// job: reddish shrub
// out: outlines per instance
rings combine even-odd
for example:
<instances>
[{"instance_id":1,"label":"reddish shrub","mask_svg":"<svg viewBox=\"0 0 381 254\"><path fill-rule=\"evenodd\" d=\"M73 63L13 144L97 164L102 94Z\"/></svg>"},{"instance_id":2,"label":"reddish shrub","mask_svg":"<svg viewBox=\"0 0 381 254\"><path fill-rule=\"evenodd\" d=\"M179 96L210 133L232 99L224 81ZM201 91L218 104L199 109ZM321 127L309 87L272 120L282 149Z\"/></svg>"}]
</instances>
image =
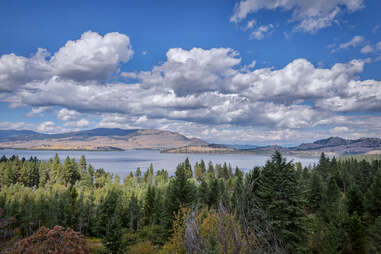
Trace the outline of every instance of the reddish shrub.
<instances>
[{"instance_id":1,"label":"reddish shrub","mask_svg":"<svg viewBox=\"0 0 381 254\"><path fill-rule=\"evenodd\" d=\"M15 244L14 248L13 248L2 253L11 254L33 254L37 253L44 254L89 254L90 252L87 246L86 240L80 233L76 232L69 228L65 229L59 226L55 226L52 230L45 227L41 227L38 231L31 236L21 240Z\"/></svg>"}]
</instances>

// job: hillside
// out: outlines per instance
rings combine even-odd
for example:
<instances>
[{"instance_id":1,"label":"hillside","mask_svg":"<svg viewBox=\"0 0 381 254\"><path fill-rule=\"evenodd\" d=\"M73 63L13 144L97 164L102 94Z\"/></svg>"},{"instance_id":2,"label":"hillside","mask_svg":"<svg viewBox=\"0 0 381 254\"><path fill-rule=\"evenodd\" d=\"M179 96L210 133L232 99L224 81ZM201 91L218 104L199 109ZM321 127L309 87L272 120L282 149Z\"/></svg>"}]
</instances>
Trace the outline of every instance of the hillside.
<instances>
[{"instance_id":1,"label":"hillside","mask_svg":"<svg viewBox=\"0 0 381 254\"><path fill-rule=\"evenodd\" d=\"M236 149L221 145L210 144L208 145L197 145L187 146L163 150L160 152L169 153L235 153L241 151Z\"/></svg>"},{"instance_id":2,"label":"hillside","mask_svg":"<svg viewBox=\"0 0 381 254\"><path fill-rule=\"evenodd\" d=\"M363 154L372 153L381 153L381 139L377 138L365 138L350 140L352 139L345 139L338 137L330 137L330 138L318 140L312 143L304 143L298 146L294 147L269 146L256 148L249 150L255 153L262 153L267 154L271 153L276 150L278 150L285 154L289 154L309 156L317 156L323 152L330 155L342 156L343 155Z\"/></svg>"},{"instance_id":3,"label":"hillside","mask_svg":"<svg viewBox=\"0 0 381 254\"><path fill-rule=\"evenodd\" d=\"M283 154L299 156L314 157L319 156L323 152L330 156L336 156L360 154L381 154L381 139L377 138L364 138L352 140L338 137L331 137L326 139L318 140L312 143L304 143L298 146L292 147L283 147L278 145L257 147L249 149L241 148L235 148L225 145L216 145L188 146L165 150L162 152L175 153L248 153L269 155L276 151L281 151Z\"/></svg>"},{"instance_id":4,"label":"hillside","mask_svg":"<svg viewBox=\"0 0 381 254\"><path fill-rule=\"evenodd\" d=\"M0 130L0 148L30 149L43 150L104 150L137 149L166 149L186 146L201 145L208 145L205 141L198 139L188 138L183 135L174 132L150 129L117 129L100 128L96 129L58 134L44 134L26 130L16 131L18 130Z\"/></svg>"}]
</instances>

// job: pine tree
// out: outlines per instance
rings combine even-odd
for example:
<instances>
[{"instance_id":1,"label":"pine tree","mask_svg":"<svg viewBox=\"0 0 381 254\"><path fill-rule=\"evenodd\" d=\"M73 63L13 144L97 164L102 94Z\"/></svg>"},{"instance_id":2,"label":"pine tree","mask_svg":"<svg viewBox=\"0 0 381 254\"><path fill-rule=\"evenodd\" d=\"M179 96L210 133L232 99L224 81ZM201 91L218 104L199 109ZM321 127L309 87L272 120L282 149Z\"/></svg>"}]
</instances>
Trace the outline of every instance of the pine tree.
<instances>
[{"instance_id":1,"label":"pine tree","mask_svg":"<svg viewBox=\"0 0 381 254\"><path fill-rule=\"evenodd\" d=\"M200 164L197 161L194 168L194 175L197 181L201 182L204 177L204 173L202 168Z\"/></svg>"},{"instance_id":2,"label":"pine tree","mask_svg":"<svg viewBox=\"0 0 381 254\"><path fill-rule=\"evenodd\" d=\"M286 161L277 150L272 156L270 161L268 161L261 172L260 182L258 193L261 205L265 210L267 216L278 237L281 239L291 253L299 253L305 241L305 235L306 231L305 226L305 220L306 216L304 210L305 204L299 182L292 163Z\"/></svg>"},{"instance_id":3,"label":"pine tree","mask_svg":"<svg viewBox=\"0 0 381 254\"><path fill-rule=\"evenodd\" d=\"M155 184L154 183L154 169L152 163L150 163L150 165L146 172L144 174L144 182L149 185Z\"/></svg>"},{"instance_id":4,"label":"pine tree","mask_svg":"<svg viewBox=\"0 0 381 254\"><path fill-rule=\"evenodd\" d=\"M122 239L122 229L120 216L117 212L110 216L111 217L107 226L109 230L107 230L104 238L103 239L103 243L106 248L110 253L115 254L119 254L124 253L124 247Z\"/></svg>"},{"instance_id":5,"label":"pine tree","mask_svg":"<svg viewBox=\"0 0 381 254\"><path fill-rule=\"evenodd\" d=\"M369 188L366 194L365 199L365 205L366 209L374 219L380 216L381 216L381 169L378 169L377 173L373 180L373 182Z\"/></svg>"},{"instance_id":6,"label":"pine tree","mask_svg":"<svg viewBox=\"0 0 381 254\"><path fill-rule=\"evenodd\" d=\"M69 185L74 185L76 181L80 179L80 174L79 174L77 166L75 162L73 161L68 157L65 160L63 170L63 175L62 173L64 184L66 185L71 184Z\"/></svg>"},{"instance_id":7,"label":"pine tree","mask_svg":"<svg viewBox=\"0 0 381 254\"><path fill-rule=\"evenodd\" d=\"M308 207L313 211L311 212L316 212L321 207L324 195L324 192L322 180L320 176L317 172L314 172L310 181L309 186L309 191L307 196L308 200Z\"/></svg>"},{"instance_id":8,"label":"pine tree","mask_svg":"<svg viewBox=\"0 0 381 254\"><path fill-rule=\"evenodd\" d=\"M180 163L177 167L174 178L170 182L168 187L166 196L165 205L167 210L166 213L165 228L170 229L172 226L173 216L178 212L181 207L186 207L191 205L195 197L197 191L195 186L188 180L188 175L187 175L184 167L184 163Z\"/></svg>"},{"instance_id":9,"label":"pine tree","mask_svg":"<svg viewBox=\"0 0 381 254\"><path fill-rule=\"evenodd\" d=\"M318 165L317 169L320 173L322 177L324 182L328 179L329 175L329 171L330 163L329 158L325 156L325 153L323 152L320 157L319 161L319 165Z\"/></svg>"},{"instance_id":10,"label":"pine tree","mask_svg":"<svg viewBox=\"0 0 381 254\"><path fill-rule=\"evenodd\" d=\"M84 155L82 155L79 162L79 169L81 176L85 175L87 172L87 163L86 159Z\"/></svg>"},{"instance_id":11,"label":"pine tree","mask_svg":"<svg viewBox=\"0 0 381 254\"><path fill-rule=\"evenodd\" d=\"M375 221L375 223L374 224L370 226L369 231L367 238L369 245L368 250L369 248L369 253L381 253L381 216L379 216Z\"/></svg>"},{"instance_id":12,"label":"pine tree","mask_svg":"<svg viewBox=\"0 0 381 254\"><path fill-rule=\"evenodd\" d=\"M203 160L201 160L200 165L199 163L201 170L202 174L205 175L206 173L206 168L205 161Z\"/></svg>"},{"instance_id":13,"label":"pine tree","mask_svg":"<svg viewBox=\"0 0 381 254\"><path fill-rule=\"evenodd\" d=\"M209 161L208 166L207 174L210 176L216 177L215 176L215 172L213 164L211 161Z\"/></svg>"},{"instance_id":14,"label":"pine tree","mask_svg":"<svg viewBox=\"0 0 381 254\"><path fill-rule=\"evenodd\" d=\"M353 184L350 189L348 193L347 200L348 213L351 215L355 212L359 215L362 216L364 212L364 208L363 195L360 190L358 186L355 184Z\"/></svg>"},{"instance_id":15,"label":"pine tree","mask_svg":"<svg viewBox=\"0 0 381 254\"><path fill-rule=\"evenodd\" d=\"M212 177L209 182L209 186L208 208L217 207L220 195L220 191L218 178Z\"/></svg>"},{"instance_id":16,"label":"pine tree","mask_svg":"<svg viewBox=\"0 0 381 254\"><path fill-rule=\"evenodd\" d=\"M55 183L61 181L62 173L62 166L60 162L60 159L58 155L59 154L55 154L54 160L52 162L51 167L52 165L51 175L51 179L52 183Z\"/></svg>"},{"instance_id":17,"label":"pine tree","mask_svg":"<svg viewBox=\"0 0 381 254\"><path fill-rule=\"evenodd\" d=\"M155 200L156 196L155 187L150 185L149 185L145 196L144 203L144 224L147 225L148 225L152 224L155 211Z\"/></svg>"},{"instance_id":18,"label":"pine tree","mask_svg":"<svg viewBox=\"0 0 381 254\"><path fill-rule=\"evenodd\" d=\"M188 157L187 157L184 162L184 168L187 178L192 178L193 176L192 168Z\"/></svg>"},{"instance_id":19,"label":"pine tree","mask_svg":"<svg viewBox=\"0 0 381 254\"><path fill-rule=\"evenodd\" d=\"M350 243L350 252L348 253L359 254L365 254L366 252L366 239L365 228L361 218L357 213L356 210L352 215L349 220L348 227L349 225L348 235Z\"/></svg>"},{"instance_id":20,"label":"pine tree","mask_svg":"<svg viewBox=\"0 0 381 254\"><path fill-rule=\"evenodd\" d=\"M226 162L224 162L222 169L222 178L226 179L225 180L229 179L230 175L229 177L229 172L228 167Z\"/></svg>"},{"instance_id":21,"label":"pine tree","mask_svg":"<svg viewBox=\"0 0 381 254\"><path fill-rule=\"evenodd\" d=\"M207 182L203 179L201 179L201 182L198 188L198 201L200 205L206 205L208 204L209 196L209 190Z\"/></svg>"}]
</instances>

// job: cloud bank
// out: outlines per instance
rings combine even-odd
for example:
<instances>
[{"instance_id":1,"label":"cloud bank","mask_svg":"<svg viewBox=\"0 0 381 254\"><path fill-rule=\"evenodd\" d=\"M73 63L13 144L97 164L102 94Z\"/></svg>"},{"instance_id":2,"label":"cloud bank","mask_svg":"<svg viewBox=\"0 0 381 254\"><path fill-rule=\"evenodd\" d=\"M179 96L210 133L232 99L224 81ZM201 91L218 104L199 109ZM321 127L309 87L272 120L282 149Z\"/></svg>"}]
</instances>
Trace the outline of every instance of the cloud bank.
<instances>
[{"instance_id":1,"label":"cloud bank","mask_svg":"<svg viewBox=\"0 0 381 254\"><path fill-rule=\"evenodd\" d=\"M305 32L314 33L323 28L331 26L333 23L338 22L338 17L345 12L354 12L363 8L363 0L321 0L317 1L315 0L241 0L236 6L230 21L237 23L247 18L249 14L258 12L261 10L273 10L271 11L279 10L291 12L291 21L295 23L295 30L299 30Z\"/></svg>"},{"instance_id":2,"label":"cloud bank","mask_svg":"<svg viewBox=\"0 0 381 254\"><path fill-rule=\"evenodd\" d=\"M66 128L84 128L92 124L85 116L95 115L100 119L96 126L129 128L136 127L169 129L193 136L214 138L219 141L227 137L243 143L245 139L264 140L291 140L319 133L318 129L327 128L325 135L330 134L358 136L364 133L379 135L381 127L374 114L381 111L381 82L376 80L361 80L357 77L362 72L367 61L362 59L355 59L346 63L338 63L329 68L316 67L306 59L296 59L280 69L266 68L255 68L255 63L248 66L243 65L239 52L229 48L191 49L171 48L166 54L166 61L153 67L150 71L141 71L126 73L119 73L119 65L132 59L133 51L128 36L117 33L110 33L103 36L93 32L86 32L77 40L68 42L50 57L46 50L40 49L30 58L12 54L0 56L0 98L14 107L32 106L36 115L53 107L58 107L57 119L64 122ZM41 124L38 129L50 133L57 127L54 122L48 121ZM107 82L114 75L127 78L125 82ZM354 118L349 114L361 114L361 118ZM133 78L135 82L127 82L129 78ZM364 123L368 123L363 130Z\"/></svg>"}]
</instances>

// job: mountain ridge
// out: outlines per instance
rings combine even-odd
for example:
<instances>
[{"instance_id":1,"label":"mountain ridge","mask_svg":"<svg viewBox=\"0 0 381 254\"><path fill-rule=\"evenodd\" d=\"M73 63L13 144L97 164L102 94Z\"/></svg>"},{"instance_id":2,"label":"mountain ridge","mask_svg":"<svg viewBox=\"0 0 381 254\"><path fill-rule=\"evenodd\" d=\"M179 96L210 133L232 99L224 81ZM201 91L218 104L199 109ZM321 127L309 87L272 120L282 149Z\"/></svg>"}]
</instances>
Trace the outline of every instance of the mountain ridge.
<instances>
[{"instance_id":1,"label":"mountain ridge","mask_svg":"<svg viewBox=\"0 0 381 254\"><path fill-rule=\"evenodd\" d=\"M195 147L184 147L169 149L162 152L177 153L200 153L204 152L213 153L242 153L265 154L270 154L275 151L279 151L285 154L303 156L318 156L323 152L329 155L334 155L338 156L345 155L375 153L381 153L381 139L377 138L344 139L340 137L328 137L330 138L317 140L311 143L303 143L297 146L291 147L284 147L277 145L272 145L256 147L248 149L233 148L226 145L219 145L214 149L213 144Z\"/></svg>"},{"instance_id":2,"label":"mountain ridge","mask_svg":"<svg viewBox=\"0 0 381 254\"><path fill-rule=\"evenodd\" d=\"M0 130L0 148L32 149L43 150L114 150L137 149L166 149L190 145L206 145L208 143L200 139L194 138L189 138L181 134L171 131L151 129L131 129L109 128L96 128L96 129L76 131L64 133L52 134L47 134L26 130Z\"/></svg>"}]
</instances>

